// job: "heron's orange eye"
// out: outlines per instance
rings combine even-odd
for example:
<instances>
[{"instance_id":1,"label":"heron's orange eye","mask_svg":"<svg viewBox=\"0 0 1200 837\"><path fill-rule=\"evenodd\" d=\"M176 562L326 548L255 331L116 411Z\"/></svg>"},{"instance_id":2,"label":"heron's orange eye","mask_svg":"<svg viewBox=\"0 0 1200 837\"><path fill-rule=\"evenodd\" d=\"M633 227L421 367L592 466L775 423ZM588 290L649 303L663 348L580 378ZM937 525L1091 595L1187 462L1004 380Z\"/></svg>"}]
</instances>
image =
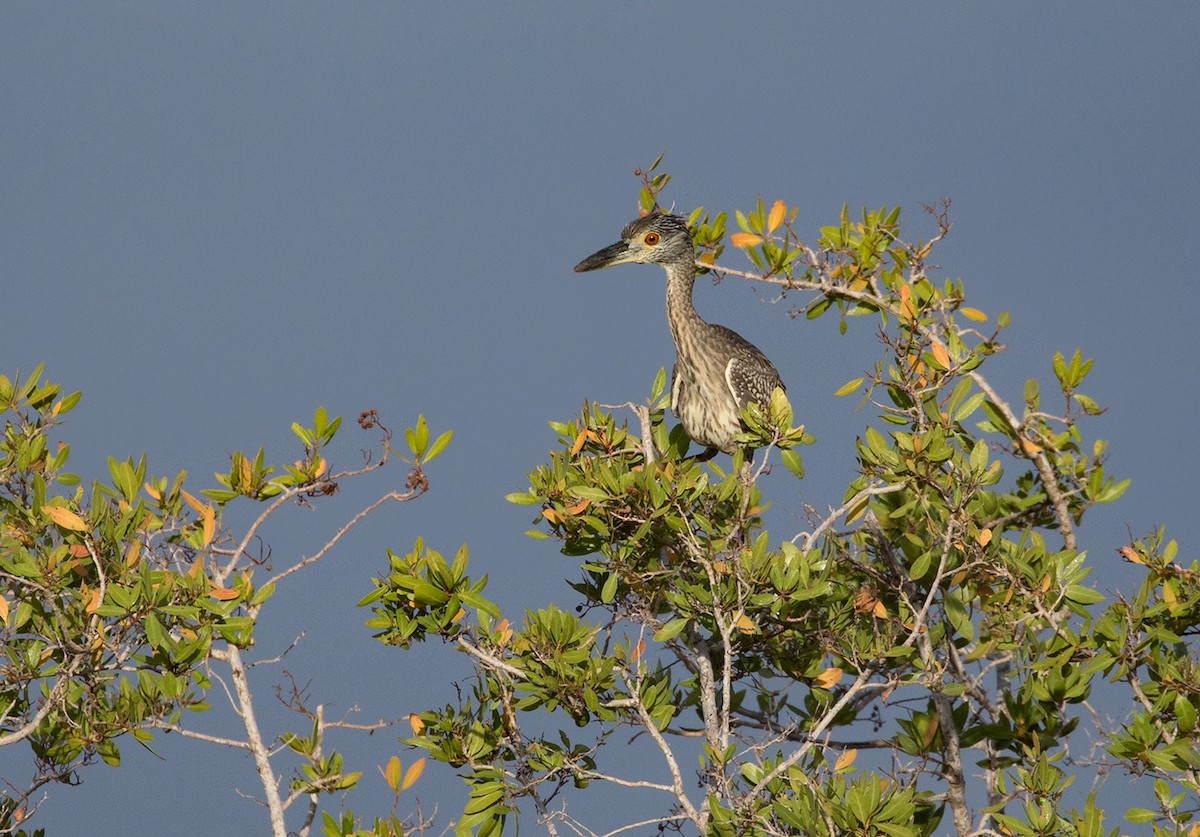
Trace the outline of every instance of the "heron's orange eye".
<instances>
[{"instance_id":1,"label":"heron's orange eye","mask_svg":"<svg viewBox=\"0 0 1200 837\"><path fill-rule=\"evenodd\" d=\"M653 246L660 242L660 237L658 233L650 232L645 235L643 240L646 245Z\"/></svg>"}]
</instances>

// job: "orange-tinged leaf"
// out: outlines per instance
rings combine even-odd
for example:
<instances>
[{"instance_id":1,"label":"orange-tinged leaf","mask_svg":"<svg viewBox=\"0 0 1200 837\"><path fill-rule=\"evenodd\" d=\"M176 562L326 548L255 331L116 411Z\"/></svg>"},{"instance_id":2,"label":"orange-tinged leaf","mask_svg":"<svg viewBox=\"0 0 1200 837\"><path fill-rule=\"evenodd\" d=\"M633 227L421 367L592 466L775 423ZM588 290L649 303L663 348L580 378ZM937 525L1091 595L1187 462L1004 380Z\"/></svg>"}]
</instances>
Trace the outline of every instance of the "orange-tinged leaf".
<instances>
[{"instance_id":1,"label":"orange-tinged leaf","mask_svg":"<svg viewBox=\"0 0 1200 837\"><path fill-rule=\"evenodd\" d=\"M575 439L570 452L570 456L575 456L580 452L586 441L588 436L586 427L580 431Z\"/></svg>"},{"instance_id":2,"label":"orange-tinged leaf","mask_svg":"<svg viewBox=\"0 0 1200 837\"><path fill-rule=\"evenodd\" d=\"M738 232L734 233L730 236L730 241L735 247L744 248L755 246L761 243L763 239L759 236L754 234Z\"/></svg>"},{"instance_id":3,"label":"orange-tinged leaf","mask_svg":"<svg viewBox=\"0 0 1200 837\"><path fill-rule=\"evenodd\" d=\"M743 633L748 634L752 634L757 633L757 627L754 621L752 620L743 613L739 615L735 623L736 628Z\"/></svg>"},{"instance_id":4,"label":"orange-tinged leaf","mask_svg":"<svg viewBox=\"0 0 1200 837\"><path fill-rule=\"evenodd\" d=\"M993 537L993 531L990 529L985 529L980 531L977 537L977 542L982 546L987 546L991 541Z\"/></svg>"},{"instance_id":5,"label":"orange-tinged leaf","mask_svg":"<svg viewBox=\"0 0 1200 837\"><path fill-rule=\"evenodd\" d=\"M414 736L420 736L425 728L426 724L416 713L410 713L408 717Z\"/></svg>"},{"instance_id":6,"label":"orange-tinged leaf","mask_svg":"<svg viewBox=\"0 0 1200 837\"><path fill-rule=\"evenodd\" d=\"M237 598L239 594L237 590L231 588L223 587L210 586L210 596L222 601L227 601Z\"/></svg>"},{"instance_id":7,"label":"orange-tinged leaf","mask_svg":"<svg viewBox=\"0 0 1200 837\"><path fill-rule=\"evenodd\" d=\"M852 765L856 758L858 752L856 748L852 748L843 752L836 761L835 766L835 772L840 771Z\"/></svg>"},{"instance_id":8,"label":"orange-tinged leaf","mask_svg":"<svg viewBox=\"0 0 1200 837\"><path fill-rule=\"evenodd\" d=\"M412 786L422 775L424 768L426 759L423 757L408 768L404 775L400 790L405 790Z\"/></svg>"},{"instance_id":9,"label":"orange-tinged leaf","mask_svg":"<svg viewBox=\"0 0 1200 837\"><path fill-rule=\"evenodd\" d=\"M402 763L398 756L393 755L389 760L384 770L384 774L385 780L390 788L395 792L400 791L400 784L402 780Z\"/></svg>"},{"instance_id":10,"label":"orange-tinged leaf","mask_svg":"<svg viewBox=\"0 0 1200 837\"><path fill-rule=\"evenodd\" d=\"M203 514L206 506L207 505L186 491L182 491L181 493L184 500L199 514Z\"/></svg>"},{"instance_id":11,"label":"orange-tinged leaf","mask_svg":"<svg viewBox=\"0 0 1200 837\"><path fill-rule=\"evenodd\" d=\"M568 514L572 516L577 515L584 511L590 503L586 498L578 503L563 510Z\"/></svg>"},{"instance_id":12,"label":"orange-tinged leaf","mask_svg":"<svg viewBox=\"0 0 1200 837\"><path fill-rule=\"evenodd\" d=\"M322 457L318 457L316 467L314 473L315 476L319 477L325 473L329 463Z\"/></svg>"},{"instance_id":13,"label":"orange-tinged leaf","mask_svg":"<svg viewBox=\"0 0 1200 837\"><path fill-rule=\"evenodd\" d=\"M988 318L984 312L978 309L970 307L963 307L958 310L968 319L977 322L986 322Z\"/></svg>"},{"instance_id":14,"label":"orange-tinged leaf","mask_svg":"<svg viewBox=\"0 0 1200 837\"><path fill-rule=\"evenodd\" d=\"M564 519L561 513L552 508L547 508L542 510L542 516L552 524L561 524Z\"/></svg>"},{"instance_id":15,"label":"orange-tinged leaf","mask_svg":"<svg viewBox=\"0 0 1200 837\"><path fill-rule=\"evenodd\" d=\"M1024 453L1029 456L1034 456L1043 451L1043 447L1036 443L1028 439L1023 438L1021 441L1021 447Z\"/></svg>"},{"instance_id":16,"label":"orange-tinged leaf","mask_svg":"<svg viewBox=\"0 0 1200 837\"><path fill-rule=\"evenodd\" d=\"M832 667L820 673L815 679L816 684L822 688L829 688L836 684L841 680L844 673L840 667Z\"/></svg>"},{"instance_id":17,"label":"orange-tinged leaf","mask_svg":"<svg viewBox=\"0 0 1200 837\"><path fill-rule=\"evenodd\" d=\"M768 217L768 231L773 232L779 227L787 213L787 207L784 201L778 200L773 204Z\"/></svg>"},{"instance_id":18,"label":"orange-tinged leaf","mask_svg":"<svg viewBox=\"0 0 1200 837\"><path fill-rule=\"evenodd\" d=\"M85 607L85 612L89 615L93 614L99 606L101 602L101 590L98 588L93 591L87 604Z\"/></svg>"},{"instance_id":19,"label":"orange-tinged leaf","mask_svg":"<svg viewBox=\"0 0 1200 837\"><path fill-rule=\"evenodd\" d=\"M204 503L185 491L181 494L185 500L201 517L203 538L202 546L208 546L215 534L215 511L212 505Z\"/></svg>"},{"instance_id":20,"label":"orange-tinged leaf","mask_svg":"<svg viewBox=\"0 0 1200 837\"><path fill-rule=\"evenodd\" d=\"M873 607L872 612L875 617L881 619L886 619L888 616L888 612L886 607L882 601L877 600Z\"/></svg>"},{"instance_id":21,"label":"orange-tinged leaf","mask_svg":"<svg viewBox=\"0 0 1200 837\"><path fill-rule=\"evenodd\" d=\"M5 597L0 595L0 622L8 623L8 621L10 610L10 601Z\"/></svg>"},{"instance_id":22,"label":"orange-tinged leaf","mask_svg":"<svg viewBox=\"0 0 1200 837\"><path fill-rule=\"evenodd\" d=\"M1145 564L1141 557L1133 547L1129 546L1123 546L1117 551L1121 556L1128 561L1138 564Z\"/></svg>"},{"instance_id":23,"label":"orange-tinged leaf","mask_svg":"<svg viewBox=\"0 0 1200 837\"><path fill-rule=\"evenodd\" d=\"M139 563L142 543L139 539L135 539L130 544L127 550L125 558L125 563L128 568L133 568Z\"/></svg>"},{"instance_id":24,"label":"orange-tinged leaf","mask_svg":"<svg viewBox=\"0 0 1200 837\"><path fill-rule=\"evenodd\" d=\"M630 658L631 662L636 662L643 655L645 648L645 642L643 637L635 645L631 652Z\"/></svg>"},{"instance_id":25,"label":"orange-tinged leaf","mask_svg":"<svg viewBox=\"0 0 1200 837\"><path fill-rule=\"evenodd\" d=\"M931 345L931 352L936 362L944 368L950 368L950 359L945 346L941 343L937 341L933 341Z\"/></svg>"},{"instance_id":26,"label":"orange-tinged leaf","mask_svg":"<svg viewBox=\"0 0 1200 837\"><path fill-rule=\"evenodd\" d=\"M452 619L452 624L462 620L466 616L467 612L464 607L460 607L458 611Z\"/></svg>"},{"instance_id":27,"label":"orange-tinged leaf","mask_svg":"<svg viewBox=\"0 0 1200 837\"><path fill-rule=\"evenodd\" d=\"M729 572L730 568L729 564L724 561L715 561L713 564L713 571L719 573L724 574Z\"/></svg>"},{"instance_id":28,"label":"orange-tinged leaf","mask_svg":"<svg viewBox=\"0 0 1200 837\"><path fill-rule=\"evenodd\" d=\"M156 501L161 501L161 494L154 486L147 482L144 486L144 490L150 497Z\"/></svg>"},{"instance_id":29,"label":"orange-tinged leaf","mask_svg":"<svg viewBox=\"0 0 1200 837\"><path fill-rule=\"evenodd\" d=\"M88 527L84 519L74 512L67 508L55 506L44 506L43 509L55 524L65 529L73 531L86 531Z\"/></svg>"},{"instance_id":30,"label":"orange-tinged leaf","mask_svg":"<svg viewBox=\"0 0 1200 837\"><path fill-rule=\"evenodd\" d=\"M188 569L187 574L189 577L194 579L199 577L203 572L203 559L198 557Z\"/></svg>"},{"instance_id":31,"label":"orange-tinged leaf","mask_svg":"<svg viewBox=\"0 0 1200 837\"><path fill-rule=\"evenodd\" d=\"M84 544L72 544L68 546L68 552L72 557L79 558L89 557L88 547Z\"/></svg>"},{"instance_id":32,"label":"orange-tinged leaf","mask_svg":"<svg viewBox=\"0 0 1200 837\"><path fill-rule=\"evenodd\" d=\"M209 514L205 515L203 519L203 539L202 546L206 546L210 544L215 533L215 516L210 509Z\"/></svg>"}]
</instances>

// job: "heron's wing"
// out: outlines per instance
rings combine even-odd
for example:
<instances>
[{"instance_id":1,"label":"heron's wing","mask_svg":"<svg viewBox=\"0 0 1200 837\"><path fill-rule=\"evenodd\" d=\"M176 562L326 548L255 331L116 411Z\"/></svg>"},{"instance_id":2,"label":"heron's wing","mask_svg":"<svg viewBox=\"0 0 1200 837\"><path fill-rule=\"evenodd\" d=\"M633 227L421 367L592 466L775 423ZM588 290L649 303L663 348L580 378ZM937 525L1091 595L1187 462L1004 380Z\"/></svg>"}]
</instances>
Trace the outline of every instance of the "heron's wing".
<instances>
[{"instance_id":1,"label":"heron's wing","mask_svg":"<svg viewBox=\"0 0 1200 837\"><path fill-rule=\"evenodd\" d=\"M750 402L755 402L764 408L769 404L774 388L786 389L777 371L768 359L759 350L746 342L740 351L728 361L725 371L725 379L730 391L740 408L744 408Z\"/></svg>"},{"instance_id":2,"label":"heron's wing","mask_svg":"<svg viewBox=\"0 0 1200 837\"><path fill-rule=\"evenodd\" d=\"M671 379L671 401L670 406L673 414L678 415L677 409L679 402L680 380L678 373L678 361L676 361L672 368Z\"/></svg>"}]
</instances>

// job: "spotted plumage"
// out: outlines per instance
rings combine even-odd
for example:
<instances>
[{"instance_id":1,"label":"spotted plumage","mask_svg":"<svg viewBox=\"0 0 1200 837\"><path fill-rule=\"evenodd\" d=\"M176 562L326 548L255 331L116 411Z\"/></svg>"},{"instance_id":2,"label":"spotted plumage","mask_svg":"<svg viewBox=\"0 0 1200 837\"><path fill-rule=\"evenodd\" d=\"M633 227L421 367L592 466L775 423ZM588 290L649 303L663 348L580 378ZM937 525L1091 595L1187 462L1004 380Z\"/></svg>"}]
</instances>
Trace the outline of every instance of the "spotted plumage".
<instances>
[{"instance_id":1,"label":"spotted plumage","mask_svg":"<svg viewBox=\"0 0 1200 837\"><path fill-rule=\"evenodd\" d=\"M690 438L702 445L731 454L736 448L732 438L743 430L739 411L750 402L766 404L775 388L784 386L776 369L760 350L731 329L702 320L691 301L696 272L693 241L684 219L665 213L653 213L628 223L621 233L622 240L586 258L573 269L578 273L625 263L659 263L667 273L667 315L677 355L672 375L671 408Z\"/></svg>"}]
</instances>

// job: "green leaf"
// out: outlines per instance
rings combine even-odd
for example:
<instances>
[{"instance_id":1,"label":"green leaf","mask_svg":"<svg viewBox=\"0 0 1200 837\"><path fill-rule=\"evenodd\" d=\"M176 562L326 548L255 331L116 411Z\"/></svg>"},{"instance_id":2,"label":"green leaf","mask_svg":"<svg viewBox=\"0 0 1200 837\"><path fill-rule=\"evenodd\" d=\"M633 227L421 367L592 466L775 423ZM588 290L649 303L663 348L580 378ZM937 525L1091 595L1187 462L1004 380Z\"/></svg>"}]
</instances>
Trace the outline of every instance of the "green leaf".
<instances>
[{"instance_id":1,"label":"green leaf","mask_svg":"<svg viewBox=\"0 0 1200 837\"><path fill-rule=\"evenodd\" d=\"M447 446L451 440L453 435L453 430L448 430L440 435L431 445L424 458L424 462L428 463L433 461Z\"/></svg>"},{"instance_id":2,"label":"green leaf","mask_svg":"<svg viewBox=\"0 0 1200 837\"><path fill-rule=\"evenodd\" d=\"M688 617L677 617L666 624L657 631L653 636L653 640L657 642L666 642L676 637L686 627L690 620Z\"/></svg>"},{"instance_id":3,"label":"green leaf","mask_svg":"<svg viewBox=\"0 0 1200 837\"><path fill-rule=\"evenodd\" d=\"M1155 812L1144 808L1136 807L1131 809L1125 814L1125 819L1134 823L1145 823L1153 821L1156 816Z\"/></svg>"},{"instance_id":4,"label":"green leaf","mask_svg":"<svg viewBox=\"0 0 1200 837\"><path fill-rule=\"evenodd\" d=\"M619 579L617 574L614 572L609 575L604 584L601 593L601 601L606 604L611 603L615 597Z\"/></svg>"},{"instance_id":5,"label":"green leaf","mask_svg":"<svg viewBox=\"0 0 1200 837\"><path fill-rule=\"evenodd\" d=\"M801 455L793 449L783 449L781 452L782 463L798 478L803 479L805 473Z\"/></svg>"}]
</instances>

